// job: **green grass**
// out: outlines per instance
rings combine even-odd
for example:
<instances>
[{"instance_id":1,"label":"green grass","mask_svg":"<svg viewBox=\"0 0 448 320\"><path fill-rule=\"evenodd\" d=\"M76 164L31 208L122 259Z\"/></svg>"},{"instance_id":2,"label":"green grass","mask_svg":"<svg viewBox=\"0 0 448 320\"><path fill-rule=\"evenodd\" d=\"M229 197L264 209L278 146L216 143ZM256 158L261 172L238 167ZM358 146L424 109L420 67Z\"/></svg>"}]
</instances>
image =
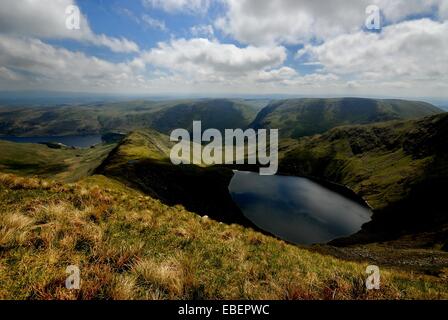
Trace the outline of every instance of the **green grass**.
<instances>
[{"instance_id":1,"label":"green grass","mask_svg":"<svg viewBox=\"0 0 448 320\"><path fill-rule=\"evenodd\" d=\"M335 99L294 99L275 101L270 104L258 114L256 119L250 126L260 128L268 128L279 129L281 138L293 138L295 139L321 133L333 128L344 125L357 124L366 124L392 120L409 119L415 119L443 112L443 111L427 103L421 102L398 100L380 100L356 98L339 98Z\"/></svg>"},{"instance_id":2,"label":"green grass","mask_svg":"<svg viewBox=\"0 0 448 320\"><path fill-rule=\"evenodd\" d=\"M371 229L377 234L385 233L396 237L403 233L411 233L431 230L437 233L444 232L448 224L442 188L448 180L447 153L447 144L448 132L445 128L448 121L447 113L418 120L388 122L379 124L362 126L347 126L334 129L324 134L302 139L296 142L290 142L280 161L280 171L286 174L307 175L346 185L365 199L374 210L373 220L363 231Z\"/></svg>"},{"instance_id":3,"label":"green grass","mask_svg":"<svg viewBox=\"0 0 448 320\"><path fill-rule=\"evenodd\" d=\"M294 246L237 225L222 224L187 211L181 206L169 207L156 200L102 176L94 176L75 184L66 185L10 175L0 175L0 298L5 299L448 299L448 283L441 278L385 268L381 270L381 290L367 292L364 285L366 263L345 261ZM81 290L70 291L65 288L65 267L75 264L81 268Z\"/></svg>"},{"instance_id":4,"label":"green grass","mask_svg":"<svg viewBox=\"0 0 448 320\"><path fill-rule=\"evenodd\" d=\"M169 159L170 149L173 144L167 136L152 130L141 130L130 133L107 158L97 172L120 181L130 187L134 188L154 197L169 205L181 204L189 210L203 215L207 215L220 221L228 223L239 223L247 226L252 224L244 216L232 200L228 190L228 186L233 175L233 171L229 168L217 166L191 165L173 165Z\"/></svg>"},{"instance_id":5,"label":"green grass","mask_svg":"<svg viewBox=\"0 0 448 320\"><path fill-rule=\"evenodd\" d=\"M114 145L99 145L94 148L84 149L71 149L69 148L55 149L50 148L45 145L35 144L22 144L3 141L0 141L0 171L23 175L32 175L59 180L68 181L74 181L91 174L102 162L114 147Z\"/></svg>"},{"instance_id":6,"label":"green grass","mask_svg":"<svg viewBox=\"0 0 448 320\"><path fill-rule=\"evenodd\" d=\"M440 115L422 120L337 128L322 135L296 140L284 140L281 144L281 169L284 173L316 176L347 185L363 196L375 209L375 222L380 229L408 228L407 222L431 228L436 224L441 229L420 233L400 234L399 240L338 248L325 245L314 247L294 246L236 224L232 211L223 203L231 173L230 169L198 166L173 166L168 159L171 144L166 136L151 130L141 130L128 135L117 148L112 145L80 150L56 150L43 146L0 142L0 171L14 174L0 174L0 299L448 299L448 254L440 250L446 241L446 219L443 188L448 173L446 152L447 148L448 116ZM373 263L382 267L382 285L380 291L365 291L366 266ZM80 265L82 278L81 291L65 290L65 268L73 264ZM28 177L39 176L49 180ZM209 217L202 217L193 211Z\"/></svg>"}]
</instances>

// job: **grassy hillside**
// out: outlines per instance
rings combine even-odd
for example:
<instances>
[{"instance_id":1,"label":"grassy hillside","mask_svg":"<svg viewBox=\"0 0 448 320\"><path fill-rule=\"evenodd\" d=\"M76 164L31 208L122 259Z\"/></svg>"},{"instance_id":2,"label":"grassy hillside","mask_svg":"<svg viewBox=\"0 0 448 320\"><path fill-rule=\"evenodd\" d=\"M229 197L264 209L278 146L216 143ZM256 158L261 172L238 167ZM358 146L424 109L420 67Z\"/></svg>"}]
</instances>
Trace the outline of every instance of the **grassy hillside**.
<instances>
[{"instance_id":1,"label":"grassy hillside","mask_svg":"<svg viewBox=\"0 0 448 320\"><path fill-rule=\"evenodd\" d=\"M228 223L237 223L247 226L253 226L251 222L247 220L232 200L228 190L228 186L233 175L233 171L229 168L216 166L210 167L191 165L182 165L176 166L171 163L169 155L172 144L167 136L153 130L139 130L128 135L108 157L96 172L118 180L155 198L159 199L166 204L171 205L181 204L189 210L203 215L207 215L217 220Z\"/></svg>"},{"instance_id":2,"label":"grassy hillside","mask_svg":"<svg viewBox=\"0 0 448 320\"><path fill-rule=\"evenodd\" d=\"M255 118L257 108L250 105L223 99L216 100L207 100L201 101L191 104L178 104L170 108L162 110L155 115L151 122L151 127L161 132L169 134L173 129L180 128L185 128L192 132L192 123L196 120L201 120L203 128L214 128L220 130L235 128L244 128L248 126L251 121Z\"/></svg>"},{"instance_id":3,"label":"grassy hillside","mask_svg":"<svg viewBox=\"0 0 448 320\"><path fill-rule=\"evenodd\" d=\"M374 210L373 221L365 226L365 231L369 231L376 235L393 236L420 231L433 231L440 236L433 241L440 242L446 241L448 234L448 218L445 199L445 186L448 181L448 114L441 114L420 120L398 121L373 125L340 127L321 135L304 138L296 142L295 147L284 156L280 163L280 172L291 174L312 176L347 185L366 200Z\"/></svg>"},{"instance_id":4,"label":"grassy hillside","mask_svg":"<svg viewBox=\"0 0 448 320\"><path fill-rule=\"evenodd\" d=\"M172 144L167 135L151 129L134 131L117 145L98 146L92 149L53 149L40 145L0 142L0 289L0 299L448 299L448 252L448 221L444 187L448 181L448 113L421 119L339 127L320 135L282 140L280 170L285 174L313 176L349 186L366 200L374 210L374 219L358 235L334 243L345 247L322 245L310 247L294 246L257 232L232 201L227 189L234 172L227 167L175 166L168 160ZM374 263L381 267L381 291L365 290L365 267ZM80 266L82 279L81 291L65 290L66 266L74 264ZM171 109L153 105L153 110L169 124L184 106ZM188 124L189 118L179 118L178 124ZM198 106L190 111L208 114Z\"/></svg>"},{"instance_id":5,"label":"grassy hillside","mask_svg":"<svg viewBox=\"0 0 448 320\"><path fill-rule=\"evenodd\" d=\"M84 149L73 149L69 148L55 149L39 144L24 144L8 142L0 140L0 171L10 173L21 175L28 175L54 179L65 181L75 181L81 178L92 174L97 167L102 163L109 153L114 147L114 145L99 145L94 148Z\"/></svg>"},{"instance_id":6,"label":"grassy hillside","mask_svg":"<svg viewBox=\"0 0 448 320\"><path fill-rule=\"evenodd\" d=\"M225 225L189 212L179 206L170 207L102 176L95 176L74 184L67 185L29 178L0 174L0 299L386 299L448 299L448 284L444 278L385 268L381 270L381 290L365 291L366 262L347 262L300 248L235 225ZM81 272L81 289L72 291L65 289L66 269L70 265L78 265Z\"/></svg>"},{"instance_id":7,"label":"grassy hillside","mask_svg":"<svg viewBox=\"0 0 448 320\"><path fill-rule=\"evenodd\" d=\"M140 128L154 128L162 132L167 133L176 128L190 128L194 120L202 120L204 127L211 127L220 129L229 128L245 128L255 117L260 107L252 101L220 99L206 99L202 100L156 101L135 101L127 102L54 107L0 107L0 134L7 135L30 136L61 135L80 135L95 134L113 131L129 132Z\"/></svg>"},{"instance_id":8,"label":"grassy hillside","mask_svg":"<svg viewBox=\"0 0 448 320\"><path fill-rule=\"evenodd\" d=\"M281 137L286 138L298 138L315 134L322 133L332 128L343 125L356 124L367 124L377 122L392 120L420 118L426 116L443 112L443 111L427 103L401 100L381 100L354 98L340 98L336 99L297 99L274 101L259 113L251 126L255 128L279 128Z\"/></svg>"}]
</instances>

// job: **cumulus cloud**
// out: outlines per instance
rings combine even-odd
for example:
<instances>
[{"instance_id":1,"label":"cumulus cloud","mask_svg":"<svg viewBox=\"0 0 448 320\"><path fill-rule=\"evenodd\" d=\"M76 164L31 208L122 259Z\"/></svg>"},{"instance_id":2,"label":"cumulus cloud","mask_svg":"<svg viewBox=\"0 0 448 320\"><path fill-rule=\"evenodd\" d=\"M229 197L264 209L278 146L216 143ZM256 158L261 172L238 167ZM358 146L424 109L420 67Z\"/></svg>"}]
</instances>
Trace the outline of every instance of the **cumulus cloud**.
<instances>
[{"instance_id":1,"label":"cumulus cloud","mask_svg":"<svg viewBox=\"0 0 448 320\"><path fill-rule=\"evenodd\" d=\"M142 0L143 5L150 8L157 8L165 11L171 13L176 13L180 12L194 14L203 14L207 12L210 5L210 0Z\"/></svg>"},{"instance_id":2,"label":"cumulus cloud","mask_svg":"<svg viewBox=\"0 0 448 320\"><path fill-rule=\"evenodd\" d=\"M93 33L85 16L81 15L81 30L68 30L65 26L65 8L76 0L49 0L29 1L4 0L0 9L0 87L5 89L36 88L104 91L114 89L127 92L134 90L141 92L168 92L177 91L245 93L275 92L313 94L439 95L448 91L448 36L448 0L359 0L355 1L335 0L330 1L280 0L218 0L225 4L223 14L212 26L209 19L194 18L197 25L173 31L169 38L146 51L140 51L137 44L124 38L111 37ZM117 52L135 52L134 59L114 62L49 44L48 39L70 39L108 48ZM147 8L157 8L170 13L203 14L210 8L211 0L141 0ZM382 9L386 24L380 33L363 32L366 6L375 3ZM166 23L147 12L135 13L125 7L118 11L143 27L167 31ZM304 44L294 60L288 60L288 49L293 53L292 44ZM177 31L190 33L191 39L179 38ZM223 43L222 32L229 37L229 43ZM427 15L432 18L420 18Z\"/></svg>"},{"instance_id":3,"label":"cumulus cloud","mask_svg":"<svg viewBox=\"0 0 448 320\"><path fill-rule=\"evenodd\" d=\"M360 31L353 34L342 35L317 46L309 45L299 51L299 56L307 57L311 61L318 62L328 72L350 76L366 81L387 82L425 82L432 85L436 83L447 83L448 77L448 60L446 54L448 50L448 22L439 22L425 19L403 22L384 28L382 33L369 33Z\"/></svg>"},{"instance_id":4,"label":"cumulus cloud","mask_svg":"<svg viewBox=\"0 0 448 320\"><path fill-rule=\"evenodd\" d=\"M263 70L258 73L256 80L262 82L274 82L272 81L278 82L286 80L291 80L299 76L296 70L289 67L280 67L282 68L269 70L267 71Z\"/></svg>"},{"instance_id":5,"label":"cumulus cloud","mask_svg":"<svg viewBox=\"0 0 448 320\"><path fill-rule=\"evenodd\" d=\"M363 28L366 17L365 10L368 5L374 4L379 6L388 23L396 23L412 15L430 14L435 7L441 19L447 16L447 0L359 0L355 1L335 0L330 1L324 0L280 0L276 1L266 0L223 0L228 8L227 13L216 21L216 26L225 33L244 43L257 45L278 43L289 44L306 43L313 39L325 40L342 34L355 32Z\"/></svg>"},{"instance_id":6,"label":"cumulus cloud","mask_svg":"<svg viewBox=\"0 0 448 320\"><path fill-rule=\"evenodd\" d=\"M6 34L17 36L21 36L34 37L44 39L71 39L89 43L100 46L104 46L116 52L135 52L139 49L137 44L124 38L117 38L109 37L103 34L95 34L91 29L85 16L81 14L79 30L69 30L66 26L66 8L71 5L76 5L75 1L71 0L50 0L26 1L26 2L14 0L3 0L1 5L0 14L0 32Z\"/></svg>"},{"instance_id":7,"label":"cumulus cloud","mask_svg":"<svg viewBox=\"0 0 448 320\"><path fill-rule=\"evenodd\" d=\"M257 83L275 83L284 80L292 80L297 74L293 69L281 66L287 57L284 47L264 48L248 47L240 48L231 44L224 44L206 39L176 39L166 43L160 43L157 47L145 52L133 59L119 63L115 63L45 43L37 39L0 34L0 86L5 89L49 88L56 90L62 89L96 91L114 90L129 91L149 91L171 92L188 88L196 90L217 90L241 88L247 90Z\"/></svg>"},{"instance_id":8,"label":"cumulus cloud","mask_svg":"<svg viewBox=\"0 0 448 320\"><path fill-rule=\"evenodd\" d=\"M204 38L194 38L189 40L183 39L177 39L161 43L155 48L145 53L142 57L144 61L153 65L171 70L173 72L177 72L181 71L192 75L206 77L215 77L223 75L231 76L241 76L251 72L273 68L282 64L286 58L286 51L284 47L256 47L250 46L242 48L236 46L232 44L224 44Z\"/></svg>"},{"instance_id":9,"label":"cumulus cloud","mask_svg":"<svg viewBox=\"0 0 448 320\"><path fill-rule=\"evenodd\" d=\"M7 80L21 80L20 86L28 87L41 86L56 88L64 87L72 89L77 88L108 88L121 85L128 85L137 82L138 72L142 67L136 60L124 63L113 63L94 57L90 57L80 52L74 52L53 46L36 39L16 37L0 34L0 77ZM4 88L11 86L17 89L17 84L13 81L2 82Z\"/></svg>"}]
</instances>

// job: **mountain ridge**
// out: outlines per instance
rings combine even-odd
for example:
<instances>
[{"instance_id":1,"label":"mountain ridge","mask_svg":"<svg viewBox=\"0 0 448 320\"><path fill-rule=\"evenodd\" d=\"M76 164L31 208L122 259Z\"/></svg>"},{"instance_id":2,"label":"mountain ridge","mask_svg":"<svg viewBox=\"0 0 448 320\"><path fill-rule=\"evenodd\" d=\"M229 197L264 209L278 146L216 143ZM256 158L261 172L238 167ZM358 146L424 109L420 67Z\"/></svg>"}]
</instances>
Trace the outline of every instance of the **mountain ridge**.
<instances>
[{"instance_id":1,"label":"mountain ridge","mask_svg":"<svg viewBox=\"0 0 448 320\"><path fill-rule=\"evenodd\" d=\"M0 107L0 135L30 136L73 135L85 135L100 134L110 132L129 132L140 129L151 128L166 133L178 128L191 129L193 120L202 120L204 127L218 128L218 129L247 127L254 118L260 107L253 102L235 99L201 99L199 100L153 101L138 100L125 102L105 103L97 103L73 106L31 107Z\"/></svg>"},{"instance_id":2,"label":"mountain ridge","mask_svg":"<svg viewBox=\"0 0 448 320\"><path fill-rule=\"evenodd\" d=\"M395 120L403 120L412 119L444 112L444 111L428 103L424 102L390 99L346 98L331 98L327 99L319 98L301 98L276 101L272 102L258 113L256 118L249 126L256 129L265 128L279 129L282 138L298 138L322 133L328 130L342 125L357 124L365 124Z\"/></svg>"},{"instance_id":3,"label":"mountain ridge","mask_svg":"<svg viewBox=\"0 0 448 320\"><path fill-rule=\"evenodd\" d=\"M445 234L448 229L448 217L444 210L443 186L448 182L448 128L448 114L441 114L417 120L396 121L367 125L355 125L335 128L321 135L302 138L296 142L296 146L286 153L280 161L280 172L295 175L313 176L348 186L370 204L374 211L372 222L366 225L360 236L353 239L369 241L371 235L377 241L383 237L388 238L397 237L404 233L437 229L438 234Z\"/></svg>"}]
</instances>

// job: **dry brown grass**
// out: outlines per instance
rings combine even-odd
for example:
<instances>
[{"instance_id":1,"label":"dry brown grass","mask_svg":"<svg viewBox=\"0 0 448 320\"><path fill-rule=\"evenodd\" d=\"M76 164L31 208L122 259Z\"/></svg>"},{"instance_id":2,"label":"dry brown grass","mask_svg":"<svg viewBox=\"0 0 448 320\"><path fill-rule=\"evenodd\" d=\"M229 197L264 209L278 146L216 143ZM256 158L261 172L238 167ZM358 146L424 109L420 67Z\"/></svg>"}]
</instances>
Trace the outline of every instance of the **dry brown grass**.
<instances>
[{"instance_id":1,"label":"dry brown grass","mask_svg":"<svg viewBox=\"0 0 448 320\"><path fill-rule=\"evenodd\" d=\"M24 244L28 237L28 235L34 223L33 219L29 217L19 213L7 213L0 216L0 247L4 247L19 246Z\"/></svg>"},{"instance_id":2,"label":"dry brown grass","mask_svg":"<svg viewBox=\"0 0 448 320\"><path fill-rule=\"evenodd\" d=\"M89 182L67 185L0 174L0 298L5 299L253 299L392 299L415 298L435 299L448 298L448 286L445 278L382 269L381 290L367 292L364 285L366 264L343 261L296 247L237 225L227 225L199 217L180 206L168 207L153 199L119 185L102 177L90 178ZM66 268L70 265L79 265L81 272L81 290L69 290L65 288Z\"/></svg>"}]
</instances>

